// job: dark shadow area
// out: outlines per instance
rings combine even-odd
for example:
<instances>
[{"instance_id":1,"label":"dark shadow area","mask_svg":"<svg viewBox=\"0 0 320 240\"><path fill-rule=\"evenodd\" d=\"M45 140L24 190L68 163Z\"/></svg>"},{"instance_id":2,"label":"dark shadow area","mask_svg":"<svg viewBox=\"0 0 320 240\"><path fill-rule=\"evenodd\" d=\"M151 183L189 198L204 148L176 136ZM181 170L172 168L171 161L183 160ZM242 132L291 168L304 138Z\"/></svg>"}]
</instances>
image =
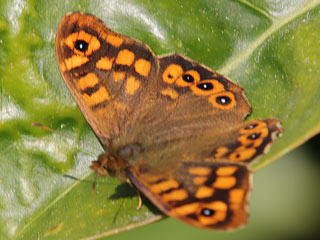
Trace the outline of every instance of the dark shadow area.
<instances>
[{"instance_id":1,"label":"dark shadow area","mask_svg":"<svg viewBox=\"0 0 320 240\"><path fill-rule=\"evenodd\" d=\"M316 166L320 168L320 134L317 135L310 139L305 143L305 146L308 152L310 152L313 156L314 157L310 158L312 162Z\"/></svg>"},{"instance_id":2,"label":"dark shadow area","mask_svg":"<svg viewBox=\"0 0 320 240\"><path fill-rule=\"evenodd\" d=\"M118 200L122 198L129 198L136 197L137 195L137 191L131 187L128 183L122 183L116 187L115 192L115 193L111 195L108 199L111 200ZM162 214L161 211L156 208L144 195L140 192L142 200L143 205L144 205L154 214Z\"/></svg>"},{"instance_id":3,"label":"dark shadow area","mask_svg":"<svg viewBox=\"0 0 320 240\"><path fill-rule=\"evenodd\" d=\"M137 194L135 190L128 184L124 182L122 183L116 187L115 192L115 193L110 196L109 199L110 200L117 200L123 198L131 198L136 196Z\"/></svg>"},{"instance_id":4,"label":"dark shadow area","mask_svg":"<svg viewBox=\"0 0 320 240\"><path fill-rule=\"evenodd\" d=\"M158 208L153 205L153 203L151 203L149 199L148 199L143 195L141 195L143 204L144 205L154 214L157 215L164 215Z\"/></svg>"}]
</instances>

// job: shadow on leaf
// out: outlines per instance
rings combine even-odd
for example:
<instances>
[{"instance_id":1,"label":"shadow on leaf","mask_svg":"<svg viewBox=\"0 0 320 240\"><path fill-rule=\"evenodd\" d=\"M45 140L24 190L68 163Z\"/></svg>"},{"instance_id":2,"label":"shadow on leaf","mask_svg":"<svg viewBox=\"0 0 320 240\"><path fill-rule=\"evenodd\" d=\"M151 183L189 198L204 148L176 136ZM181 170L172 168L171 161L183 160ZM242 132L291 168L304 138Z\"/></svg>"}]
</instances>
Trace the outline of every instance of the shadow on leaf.
<instances>
[{"instance_id":1,"label":"shadow on leaf","mask_svg":"<svg viewBox=\"0 0 320 240\"><path fill-rule=\"evenodd\" d=\"M122 183L116 187L115 192L115 193L110 196L109 199L110 200L118 200L124 198L130 198L138 196L136 190L132 188L129 184L125 183ZM141 196L143 204L144 205L154 214L162 214L160 210L158 210L141 192ZM138 205L138 202L137 203Z\"/></svg>"}]
</instances>

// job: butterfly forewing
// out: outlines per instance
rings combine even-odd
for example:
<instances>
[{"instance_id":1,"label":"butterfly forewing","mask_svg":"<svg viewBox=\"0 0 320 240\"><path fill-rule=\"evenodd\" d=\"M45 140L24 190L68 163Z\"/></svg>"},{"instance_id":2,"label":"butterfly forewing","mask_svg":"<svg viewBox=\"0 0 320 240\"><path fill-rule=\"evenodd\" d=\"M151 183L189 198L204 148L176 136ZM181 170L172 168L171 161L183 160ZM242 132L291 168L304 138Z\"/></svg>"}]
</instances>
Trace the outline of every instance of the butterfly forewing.
<instances>
[{"instance_id":1,"label":"butterfly forewing","mask_svg":"<svg viewBox=\"0 0 320 240\"><path fill-rule=\"evenodd\" d=\"M168 141L173 141L180 138L191 138L206 134L210 132L212 139L224 133L225 129L235 126L241 123L246 116L251 112L251 108L245 96L242 88L237 84L205 66L183 56L178 54L162 56L159 60L160 64L160 70L155 90L158 94L157 105L145 115L140 124L144 126L143 131L147 133L152 132L151 138L153 143ZM216 136L212 136L213 131Z\"/></svg>"},{"instance_id":2,"label":"butterfly forewing","mask_svg":"<svg viewBox=\"0 0 320 240\"><path fill-rule=\"evenodd\" d=\"M65 16L59 25L56 38L56 53L60 71L70 91L77 102L82 112L97 135L105 145L118 135L125 135L129 123L133 124L140 111L143 111L142 103L156 79L156 75L158 70L158 61L150 49L144 44L135 40L112 31L102 22L94 16L80 13L74 13Z\"/></svg>"}]
</instances>

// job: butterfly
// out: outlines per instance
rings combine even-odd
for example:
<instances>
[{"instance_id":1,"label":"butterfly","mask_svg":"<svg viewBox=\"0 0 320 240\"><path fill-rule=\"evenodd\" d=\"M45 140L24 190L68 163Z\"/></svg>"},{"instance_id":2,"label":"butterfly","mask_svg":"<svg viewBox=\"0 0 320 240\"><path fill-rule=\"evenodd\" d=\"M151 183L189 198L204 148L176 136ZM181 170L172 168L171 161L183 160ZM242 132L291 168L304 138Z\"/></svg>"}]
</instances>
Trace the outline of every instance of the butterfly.
<instances>
[{"instance_id":1,"label":"butterfly","mask_svg":"<svg viewBox=\"0 0 320 240\"><path fill-rule=\"evenodd\" d=\"M112 31L103 22L93 15L76 12L64 16L58 27L56 37L56 55L61 74L70 92L93 130L106 150L90 167L98 174L105 176L115 176L122 180L127 180L164 213L196 227L212 229L233 229L246 224L248 217L248 198L251 187L252 174L247 165L265 152L281 130L280 122L275 119L254 120L244 123L245 117L252 111L242 87L209 68L179 54L173 54L157 57L145 43Z\"/></svg>"}]
</instances>

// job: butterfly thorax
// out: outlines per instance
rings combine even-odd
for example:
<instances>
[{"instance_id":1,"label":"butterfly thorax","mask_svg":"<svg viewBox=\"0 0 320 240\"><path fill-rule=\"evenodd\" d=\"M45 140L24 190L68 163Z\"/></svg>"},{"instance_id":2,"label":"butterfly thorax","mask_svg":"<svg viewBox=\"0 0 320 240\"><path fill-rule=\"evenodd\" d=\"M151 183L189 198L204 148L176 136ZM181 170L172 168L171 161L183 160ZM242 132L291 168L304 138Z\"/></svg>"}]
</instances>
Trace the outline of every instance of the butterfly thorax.
<instances>
[{"instance_id":1,"label":"butterfly thorax","mask_svg":"<svg viewBox=\"0 0 320 240\"><path fill-rule=\"evenodd\" d=\"M115 150L111 147L105 152L100 155L97 160L92 162L90 168L94 170L97 175L104 176L114 176L119 178L120 180L124 181L128 178L125 175L125 170L130 167L128 159L129 159L142 152L142 149L139 143L133 143L131 144L127 144Z\"/></svg>"}]
</instances>

